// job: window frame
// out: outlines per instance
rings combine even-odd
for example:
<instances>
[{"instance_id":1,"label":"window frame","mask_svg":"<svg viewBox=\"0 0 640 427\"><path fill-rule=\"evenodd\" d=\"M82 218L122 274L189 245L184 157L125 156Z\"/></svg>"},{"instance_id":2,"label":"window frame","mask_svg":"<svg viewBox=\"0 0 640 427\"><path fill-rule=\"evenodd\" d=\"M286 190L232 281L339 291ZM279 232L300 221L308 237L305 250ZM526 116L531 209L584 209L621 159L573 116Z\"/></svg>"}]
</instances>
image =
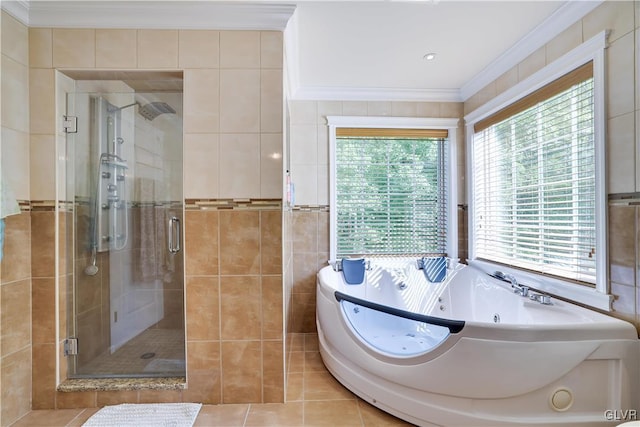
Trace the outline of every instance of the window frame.
<instances>
[{"instance_id":1,"label":"window frame","mask_svg":"<svg viewBox=\"0 0 640 427\"><path fill-rule=\"evenodd\" d=\"M586 305L606 311L611 311L613 298L609 291L607 221L606 154L605 145L606 127L605 104L605 50L607 46L607 32L603 31L545 67L465 116L468 194L472 194L474 186L473 177L474 166L473 151L474 128L475 124L577 68L592 61L593 68L595 168L596 262L596 287L590 287L570 281L509 267L504 265L476 259L474 236L475 225L473 199L469 196L469 263L478 267L487 272L498 270L513 274L524 283L536 289Z\"/></svg>"},{"instance_id":2,"label":"window frame","mask_svg":"<svg viewBox=\"0 0 640 427\"><path fill-rule=\"evenodd\" d=\"M448 195L447 206L447 223L454 226L447 228L446 245L447 254L450 258L457 259L458 255L457 204L457 130L459 119L395 117L357 116L326 116L329 130L329 197L330 227L330 257L329 262L333 264L336 260L337 248L336 158L336 128L376 128L383 129L387 128L418 129L440 129L447 130L449 144L448 157L449 168L447 175L448 186L446 190Z\"/></svg>"}]
</instances>

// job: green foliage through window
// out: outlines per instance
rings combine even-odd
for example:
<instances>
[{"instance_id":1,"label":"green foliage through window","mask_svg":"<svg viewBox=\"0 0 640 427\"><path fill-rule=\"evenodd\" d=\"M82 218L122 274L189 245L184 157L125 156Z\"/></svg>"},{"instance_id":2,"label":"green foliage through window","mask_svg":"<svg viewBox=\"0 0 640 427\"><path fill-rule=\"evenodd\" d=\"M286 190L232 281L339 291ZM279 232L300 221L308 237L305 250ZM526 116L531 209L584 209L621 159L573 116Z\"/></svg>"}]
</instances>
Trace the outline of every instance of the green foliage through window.
<instances>
[{"instance_id":1,"label":"green foliage through window","mask_svg":"<svg viewBox=\"0 0 640 427\"><path fill-rule=\"evenodd\" d=\"M398 138L339 137L336 141L337 256L383 254L387 255L412 254L441 254L445 253L446 221L446 185L447 140L435 138L418 138L414 139Z\"/></svg>"}]
</instances>

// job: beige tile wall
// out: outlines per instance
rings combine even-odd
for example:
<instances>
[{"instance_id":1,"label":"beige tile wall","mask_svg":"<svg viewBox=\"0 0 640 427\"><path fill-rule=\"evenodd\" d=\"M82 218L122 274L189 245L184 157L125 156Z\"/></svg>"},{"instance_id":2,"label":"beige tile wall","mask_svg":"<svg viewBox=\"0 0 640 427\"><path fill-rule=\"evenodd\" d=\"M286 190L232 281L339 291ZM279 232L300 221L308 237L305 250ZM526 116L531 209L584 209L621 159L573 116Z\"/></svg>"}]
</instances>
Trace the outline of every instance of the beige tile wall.
<instances>
[{"instance_id":1,"label":"beige tile wall","mask_svg":"<svg viewBox=\"0 0 640 427\"><path fill-rule=\"evenodd\" d=\"M637 310L636 305L636 264L639 259L637 249L637 239L639 212L636 206L621 206L611 205L609 209L609 248L611 291L617 298L612 305L618 317L635 323L640 328L640 323L636 317Z\"/></svg>"},{"instance_id":2,"label":"beige tile wall","mask_svg":"<svg viewBox=\"0 0 640 427\"><path fill-rule=\"evenodd\" d=\"M3 11L1 19L2 59L1 94L1 109L2 113L1 122L2 151L1 168L4 179L19 200L30 200L29 163L29 113L28 109L29 87L28 31L25 26Z\"/></svg>"},{"instance_id":3,"label":"beige tile wall","mask_svg":"<svg viewBox=\"0 0 640 427\"><path fill-rule=\"evenodd\" d=\"M187 254L195 254L186 258L187 284L187 345L189 357L189 389L184 392L184 400L193 399L207 403L283 402L284 396L284 347L281 243L282 227L282 210L188 210L186 214L185 249Z\"/></svg>"},{"instance_id":4,"label":"beige tile wall","mask_svg":"<svg viewBox=\"0 0 640 427\"><path fill-rule=\"evenodd\" d=\"M294 281L293 268L293 214L288 196L283 202L282 241L282 247L283 289L285 336L285 370L286 376L285 383L288 387L285 398L288 402L290 399L290 383L289 368L290 354L292 349L290 336L292 336L294 315L292 315L293 301L292 302ZM290 147L290 133L288 126L284 131L285 147ZM290 124L290 111L287 104L283 110L285 115L284 122ZM289 150L285 149L283 153L283 163L289 165Z\"/></svg>"},{"instance_id":5,"label":"beige tile wall","mask_svg":"<svg viewBox=\"0 0 640 427\"><path fill-rule=\"evenodd\" d=\"M32 290L31 267L31 217L29 212L22 213L5 218L6 227L2 261L0 265L0 425L4 426L9 425L30 410L31 390L31 357L33 343L31 333L31 294Z\"/></svg>"},{"instance_id":6,"label":"beige tile wall","mask_svg":"<svg viewBox=\"0 0 640 427\"><path fill-rule=\"evenodd\" d=\"M5 237L2 261L0 265L0 426L7 426L31 410L31 361L33 345L31 330L32 283L31 260L31 215L28 211L5 218ZM28 28L3 11L0 18L1 60L1 103L0 168L3 184L8 186L19 201L30 201L29 116L28 112L29 98L29 75ZM44 272L39 268L38 274Z\"/></svg>"},{"instance_id":7,"label":"beige tile wall","mask_svg":"<svg viewBox=\"0 0 640 427\"><path fill-rule=\"evenodd\" d=\"M32 61L28 82L19 83L20 74L11 67L7 73L7 85L14 89L31 87L30 115L16 113L14 121L30 117L33 150L31 163L38 166L36 174L32 174L31 190L38 191L39 200L55 199L55 167L48 160L54 151L55 120L62 112L56 112L54 68L84 69L103 68L150 69L176 69L184 71L185 198L281 198L282 118L282 33L272 31L114 30L29 28L30 50L26 56ZM22 157L28 158L28 146L22 150ZM9 135L8 141L19 139L19 135ZM12 150L17 157L21 150ZM20 124L26 132L28 126Z\"/></svg>"},{"instance_id":8,"label":"beige tile wall","mask_svg":"<svg viewBox=\"0 0 640 427\"><path fill-rule=\"evenodd\" d=\"M56 383L55 372L44 372L43 365L55 367L56 335L55 326L56 294L55 247L56 215L52 208L47 211L35 211L31 213L31 238L32 260L31 266L33 278L31 299L32 303L32 328L33 350L32 409L53 408L55 395L54 391Z\"/></svg>"},{"instance_id":9,"label":"beige tile wall","mask_svg":"<svg viewBox=\"0 0 640 427\"><path fill-rule=\"evenodd\" d=\"M326 265L329 258L329 216L328 211L294 210L292 220L292 282L289 326L288 333L316 332L315 319L316 293L316 275L320 268Z\"/></svg>"},{"instance_id":10,"label":"beige tile wall","mask_svg":"<svg viewBox=\"0 0 640 427\"><path fill-rule=\"evenodd\" d=\"M606 86L608 189L609 194L640 192L640 131L640 98L638 94L640 75L634 62L640 51L640 2L607 1L545 45L515 67L468 99L463 106L465 114L470 112L603 30L610 30L609 45L606 54ZM609 208L609 243L611 292L616 298L613 304L613 315L634 322L640 330L640 290L637 277L640 272L640 255L637 250L639 239L637 231L638 217L637 208L611 204Z\"/></svg>"},{"instance_id":11,"label":"beige tile wall","mask_svg":"<svg viewBox=\"0 0 640 427\"><path fill-rule=\"evenodd\" d=\"M182 70L184 78L184 196L191 199L240 198L263 199L281 199L282 189L282 33L270 31L203 31L70 29L29 28L30 88L31 165L38 171L30 174L30 189L42 200L55 200L56 166L54 152L64 152L64 137L56 135L56 120L64 110L64 94L70 79L57 77L55 69L163 69ZM43 314L33 318L44 328L38 332L39 351L33 363L34 408L66 408L126 402L193 400L212 403L249 401L281 402L284 397L281 231L281 211L188 211L185 220L186 313L189 386L185 391L167 391L59 393L55 391L56 344L46 320L55 308L53 300L48 300L47 277L34 288L33 302L42 307ZM66 336L66 303L72 274L61 254L58 301L60 309L60 337ZM50 230L41 229L32 237L36 243L47 237ZM248 298L249 315L245 315L239 303L242 296ZM66 360L60 355L60 378L66 378ZM59 164L58 192L64 195L62 168ZM58 235L63 236L68 218L62 216ZM60 239L60 253L64 255L66 242Z\"/></svg>"}]
</instances>

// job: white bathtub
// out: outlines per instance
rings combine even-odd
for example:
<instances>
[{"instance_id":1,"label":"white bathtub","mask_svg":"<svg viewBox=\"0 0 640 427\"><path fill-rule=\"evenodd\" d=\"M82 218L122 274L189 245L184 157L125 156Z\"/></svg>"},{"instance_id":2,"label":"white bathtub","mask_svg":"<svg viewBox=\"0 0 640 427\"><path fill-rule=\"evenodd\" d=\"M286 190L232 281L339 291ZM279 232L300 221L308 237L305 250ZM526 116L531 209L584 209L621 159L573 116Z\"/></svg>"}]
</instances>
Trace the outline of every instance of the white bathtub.
<instances>
[{"instance_id":1,"label":"white bathtub","mask_svg":"<svg viewBox=\"0 0 640 427\"><path fill-rule=\"evenodd\" d=\"M640 342L635 328L630 323L552 298L552 305L544 305L513 293L510 284L493 278L472 267L460 265L447 271L447 279L440 283L428 282L414 260L372 260L363 284L351 285L345 283L341 274L328 265L317 274L317 323L321 356L329 371L344 385L366 401L409 422L423 426L439 425L444 426L587 426L616 425L605 416L608 410L640 410L639 378L640 374Z\"/></svg>"}]
</instances>

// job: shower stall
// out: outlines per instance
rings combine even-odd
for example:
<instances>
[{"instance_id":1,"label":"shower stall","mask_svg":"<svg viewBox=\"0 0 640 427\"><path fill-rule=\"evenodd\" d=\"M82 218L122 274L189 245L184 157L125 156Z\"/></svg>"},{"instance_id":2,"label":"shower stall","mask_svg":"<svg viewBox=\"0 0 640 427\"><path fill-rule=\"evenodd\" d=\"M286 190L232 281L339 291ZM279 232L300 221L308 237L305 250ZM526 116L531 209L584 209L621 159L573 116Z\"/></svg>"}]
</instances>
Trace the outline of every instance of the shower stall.
<instances>
[{"instance_id":1,"label":"shower stall","mask_svg":"<svg viewBox=\"0 0 640 427\"><path fill-rule=\"evenodd\" d=\"M66 198L73 213L72 227L67 225L68 257L73 257L73 273L67 277L68 337L64 344L69 378L151 377L185 376L184 277L182 245L183 204L182 181L182 91L147 91L142 92L126 81L76 81L76 92L67 95L67 117L77 122L66 141Z\"/></svg>"}]
</instances>

